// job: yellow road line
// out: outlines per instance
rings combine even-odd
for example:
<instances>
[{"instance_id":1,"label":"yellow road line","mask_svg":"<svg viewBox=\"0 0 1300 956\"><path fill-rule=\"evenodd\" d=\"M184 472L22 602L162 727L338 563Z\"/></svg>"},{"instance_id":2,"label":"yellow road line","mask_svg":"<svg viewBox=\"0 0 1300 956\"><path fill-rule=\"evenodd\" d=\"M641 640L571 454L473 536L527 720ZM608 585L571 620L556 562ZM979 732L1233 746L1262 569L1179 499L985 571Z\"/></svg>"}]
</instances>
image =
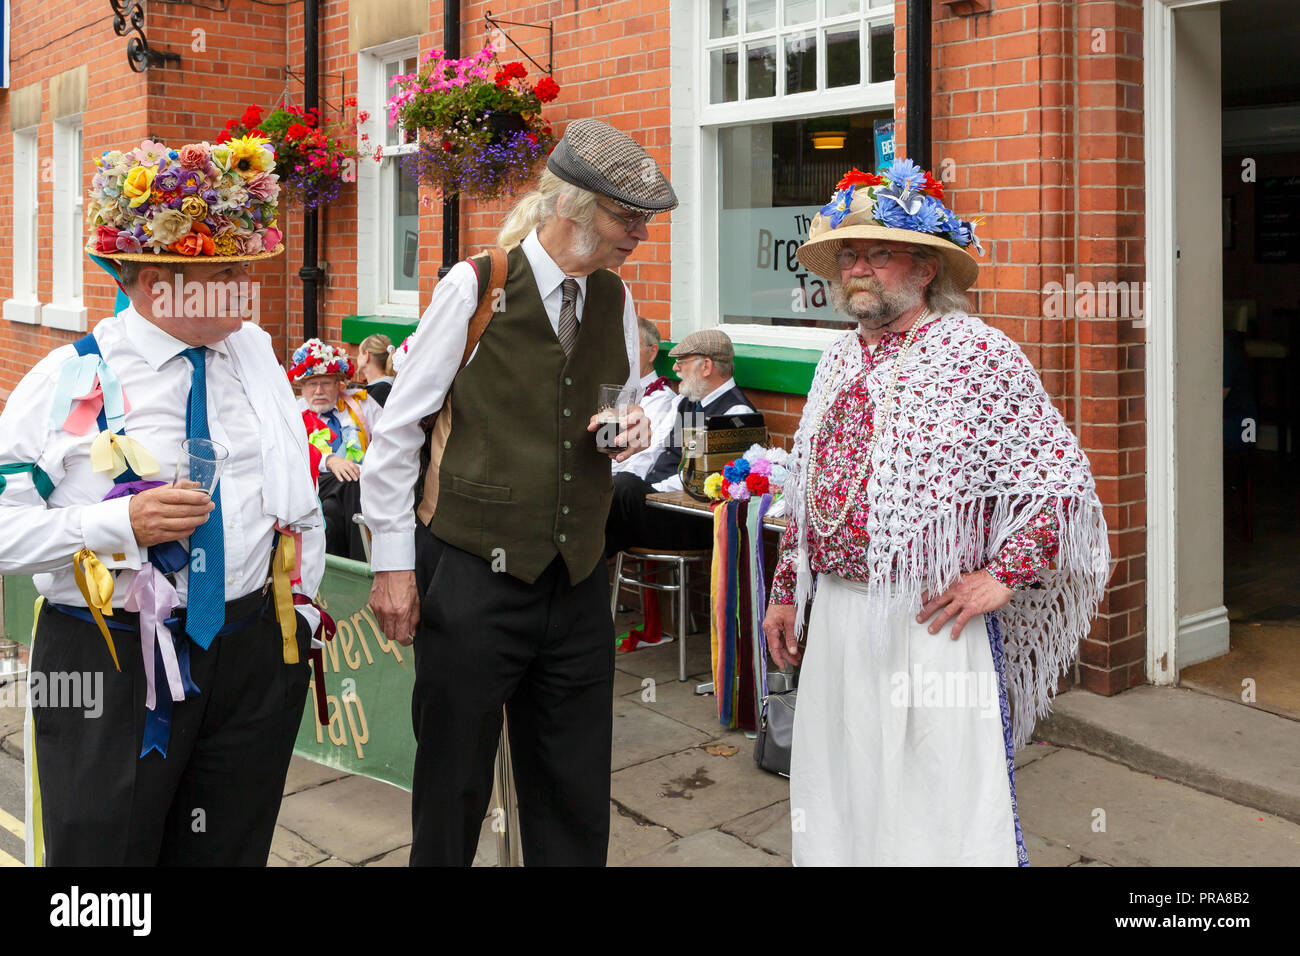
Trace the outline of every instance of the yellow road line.
<instances>
[{"instance_id":1,"label":"yellow road line","mask_svg":"<svg viewBox=\"0 0 1300 956\"><path fill-rule=\"evenodd\" d=\"M25 827L24 822L16 818L4 810L0 808L0 828L8 831L20 840L25 840Z\"/></svg>"},{"instance_id":2,"label":"yellow road line","mask_svg":"<svg viewBox=\"0 0 1300 956\"><path fill-rule=\"evenodd\" d=\"M23 862L9 855L3 851L0 851L0 868L9 867L23 867L26 865Z\"/></svg>"}]
</instances>

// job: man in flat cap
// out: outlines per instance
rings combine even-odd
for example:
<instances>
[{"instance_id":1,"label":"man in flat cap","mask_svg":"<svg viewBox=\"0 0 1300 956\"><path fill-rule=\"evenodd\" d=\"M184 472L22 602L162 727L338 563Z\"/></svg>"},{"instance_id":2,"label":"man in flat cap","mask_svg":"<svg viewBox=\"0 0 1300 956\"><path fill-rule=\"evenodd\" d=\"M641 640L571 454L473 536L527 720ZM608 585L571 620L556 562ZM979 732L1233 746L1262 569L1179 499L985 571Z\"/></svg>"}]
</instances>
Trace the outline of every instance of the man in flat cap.
<instances>
[{"instance_id":1,"label":"man in flat cap","mask_svg":"<svg viewBox=\"0 0 1300 956\"><path fill-rule=\"evenodd\" d=\"M648 221L678 204L670 184L644 149L621 131L593 119L571 122L537 185L510 213L497 241L506 251L503 296L476 344L469 342L481 295L500 283L488 254L458 264L438 283L374 434L362 479L362 509L372 533L372 606L386 635L415 649L412 865L470 865L488 811L504 704L508 720L525 865L605 865L608 841L614 639L602 534L613 491L610 458L596 448L596 412L600 385L638 383L640 334L632 298L615 272L648 236ZM613 458L621 461L649 444L643 413L634 405ZM412 507L424 434L420 420L437 411L418 513Z\"/></svg>"},{"instance_id":2,"label":"man in flat cap","mask_svg":"<svg viewBox=\"0 0 1300 956\"><path fill-rule=\"evenodd\" d=\"M713 328L690 333L668 353L675 360L673 368L681 380L672 436L644 478L629 473L615 475L615 497L606 526L606 555L612 555L629 547L686 549L710 547L711 525L691 516L649 509L645 496L654 491L680 491L683 487L678 471L682 456L682 437L685 429L701 427L711 415L753 413L754 407L733 380L734 349L730 339L721 329Z\"/></svg>"}]
</instances>

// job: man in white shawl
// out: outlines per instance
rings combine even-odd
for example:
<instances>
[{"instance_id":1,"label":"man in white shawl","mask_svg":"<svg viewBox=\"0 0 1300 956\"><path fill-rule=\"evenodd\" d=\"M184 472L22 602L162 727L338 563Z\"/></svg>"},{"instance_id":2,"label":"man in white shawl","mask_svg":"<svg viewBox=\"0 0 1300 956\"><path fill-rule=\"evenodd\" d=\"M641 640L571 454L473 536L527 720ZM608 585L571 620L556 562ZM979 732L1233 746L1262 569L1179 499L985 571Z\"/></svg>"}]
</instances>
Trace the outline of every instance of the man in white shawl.
<instances>
[{"instance_id":1,"label":"man in white shawl","mask_svg":"<svg viewBox=\"0 0 1300 956\"><path fill-rule=\"evenodd\" d=\"M881 175L850 171L815 220L797 256L805 268L831 281L835 306L859 324L828 347L818 366L791 455L790 513L763 630L775 664L801 666L791 762L793 852L795 865L1027 865L1016 809L1013 749L1026 743L1098 606L1109 573L1106 528L1086 458L1022 351L1007 336L964 312L979 267L965 247L980 248L972 226L944 206L942 186L908 160L899 160Z\"/></svg>"}]
</instances>

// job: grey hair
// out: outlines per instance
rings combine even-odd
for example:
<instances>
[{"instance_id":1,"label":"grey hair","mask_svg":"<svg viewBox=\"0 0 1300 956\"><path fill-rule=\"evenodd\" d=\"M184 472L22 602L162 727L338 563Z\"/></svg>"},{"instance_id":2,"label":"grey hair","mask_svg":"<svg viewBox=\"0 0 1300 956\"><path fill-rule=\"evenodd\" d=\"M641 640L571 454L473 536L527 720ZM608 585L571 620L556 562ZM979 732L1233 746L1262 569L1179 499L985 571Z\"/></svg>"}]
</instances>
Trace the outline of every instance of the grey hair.
<instances>
[{"instance_id":1,"label":"grey hair","mask_svg":"<svg viewBox=\"0 0 1300 956\"><path fill-rule=\"evenodd\" d=\"M638 321L642 343L644 346L653 346L658 347L661 341L661 337L658 327L651 321L643 317L639 317Z\"/></svg>"},{"instance_id":2,"label":"grey hair","mask_svg":"<svg viewBox=\"0 0 1300 956\"><path fill-rule=\"evenodd\" d=\"M917 246L912 254L913 259L920 259L934 262L936 266L936 273L925 289L926 305L937 315L944 315L954 312L968 312L970 307L968 298L963 290L959 288L947 263L946 257L924 247Z\"/></svg>"},{"instance_id":3,"label":"grey hair","mask_svg":"<svg viewBox=\"0 0 1300 956\"><path fill-rule=\"evenodd\" d=\"M559 214L559 200L564 199L563 215L588 231L594 226L596 194L561 179L548 170L543 170L536 189L524 196L509 214L497 238L497 244L506 249L510 249L519 244L533 229L541 226Z\"/></svg>"},{"instance_id":4,"label":"grey hair","mask_svg":"<svg viewBox=\"0 0 1300 956\"><path fill-rule=\"evenodd\" d=\"M734 359L728 358L709 356L717 372L726 378L731 378L734 373Z\"/></svg>"}]
</instances>

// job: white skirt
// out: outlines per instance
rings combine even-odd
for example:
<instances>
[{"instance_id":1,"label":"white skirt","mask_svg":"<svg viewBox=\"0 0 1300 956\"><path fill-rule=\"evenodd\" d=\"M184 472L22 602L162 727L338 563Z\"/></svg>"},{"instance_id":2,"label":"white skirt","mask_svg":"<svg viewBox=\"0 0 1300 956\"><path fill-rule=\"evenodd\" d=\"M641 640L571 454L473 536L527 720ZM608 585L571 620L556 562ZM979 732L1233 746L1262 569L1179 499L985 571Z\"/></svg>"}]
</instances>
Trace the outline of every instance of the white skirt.
<instances>
[{"instance_id":1,"label":"white skirt","mask_svg":"<svg viewBox=\"0 0 1300 956\"><path fill-rule=\"evenodd\" d=\"M957 642L950 639L951 622L936 636L910 616L891 623L864 620L862 586L823 573L814 600L795 713L790 784L794 865L1014 865L1027 863L1015 810L1011 742L1000 642L984 616L969 621ZM889 626L888 645L881 653L871 650L873 628Z\"/></svg>"}]
</instances>

